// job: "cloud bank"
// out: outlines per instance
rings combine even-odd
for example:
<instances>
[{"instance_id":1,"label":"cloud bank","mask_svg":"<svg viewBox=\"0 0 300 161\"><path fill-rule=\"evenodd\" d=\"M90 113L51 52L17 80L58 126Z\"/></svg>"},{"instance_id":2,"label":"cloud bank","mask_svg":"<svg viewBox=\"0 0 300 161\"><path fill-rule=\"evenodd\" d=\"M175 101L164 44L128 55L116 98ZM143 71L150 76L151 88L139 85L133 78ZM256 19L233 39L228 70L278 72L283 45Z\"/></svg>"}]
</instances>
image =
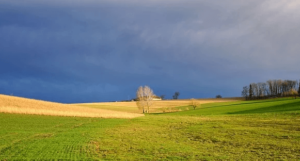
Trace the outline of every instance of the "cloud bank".
<instances>
[{"instance_id":1,"label":"cloud bank","mask_svg":"<svg viewBox=\"0 0 300 161\"><path fill-rule=\"evenodd\" d=\"M0 83L0 93L11 94L60 102L72 102L109 101L133 98L139 85L149 85L157 95L165 94L170 99L176 90L182 94L178 98L188 98L213 97L218 94L225 96L240 96L242 86L254 82L265 81L269 79L298 79L300 73L297 69L300 47L298 43L300 39L300 2L293 1L261 0L248 1L228 0L217 2L205 0L179 1L164 1L148 0L144 1L130 0L121 1L117 0L103 1L90 0L82 1L57 0L49 1L26 0L22 1L9 1L5 0L0 2L0 70L1 74Z\"/></svg>"}]
</instances>

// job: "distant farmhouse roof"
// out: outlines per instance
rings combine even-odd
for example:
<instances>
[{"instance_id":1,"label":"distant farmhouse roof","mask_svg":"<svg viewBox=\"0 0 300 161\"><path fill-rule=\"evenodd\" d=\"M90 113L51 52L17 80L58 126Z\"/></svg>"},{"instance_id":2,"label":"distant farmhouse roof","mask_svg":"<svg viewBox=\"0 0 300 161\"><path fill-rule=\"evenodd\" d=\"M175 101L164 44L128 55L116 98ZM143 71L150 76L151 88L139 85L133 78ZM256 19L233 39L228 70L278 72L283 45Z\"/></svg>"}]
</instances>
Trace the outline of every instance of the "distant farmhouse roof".
<instances>
[{"instance_id":1,"label":"distant farmhouse roof","mask_svg":"<svg viewBox=\"0 0 300 161\"><path fill-rule=\"evenodd\" d=\"M162 98L158 96L155 95L155 97L154 95L152 100L162 100Z\"/></svg>"},{"instance_id":2,"label":"distant farmhouse roof","mask_svg":"<svg viewBox=\"0 0 300 161\"><path fill-rule=\"evenodd\" d=\"M152 99L152 100L156 100L154 101L158 100L162 100L162 98L158 96L154 95ZM137 97L136 99L133 100L136 101L137 101Z\"/></svg>"}]
</instances>

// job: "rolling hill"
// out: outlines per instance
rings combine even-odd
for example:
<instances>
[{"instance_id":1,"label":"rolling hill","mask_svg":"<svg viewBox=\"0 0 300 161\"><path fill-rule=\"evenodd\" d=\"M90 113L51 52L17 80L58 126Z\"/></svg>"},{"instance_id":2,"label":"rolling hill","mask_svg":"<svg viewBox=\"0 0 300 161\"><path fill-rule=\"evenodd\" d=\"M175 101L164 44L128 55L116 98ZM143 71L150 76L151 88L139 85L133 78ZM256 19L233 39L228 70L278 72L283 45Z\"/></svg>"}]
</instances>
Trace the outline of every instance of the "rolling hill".
<instances>
[{"instance_id":1,"label":"rolling hill","mask_svg":"<svg viewBox=\"0 0 300 161\"><path fill-rule=\"evenodd\" d=\"M64 104L44 101L32 99L4 95L0 95L0 112L3 113L8 113L31 114L42 115L63 116L90 117L113 118L132 118L136 117L145 116L142 114L137 114L124 112L107 110L103 109L98 109L86 107L80 107L80 106Z\"/></svg>"}]
</instances>

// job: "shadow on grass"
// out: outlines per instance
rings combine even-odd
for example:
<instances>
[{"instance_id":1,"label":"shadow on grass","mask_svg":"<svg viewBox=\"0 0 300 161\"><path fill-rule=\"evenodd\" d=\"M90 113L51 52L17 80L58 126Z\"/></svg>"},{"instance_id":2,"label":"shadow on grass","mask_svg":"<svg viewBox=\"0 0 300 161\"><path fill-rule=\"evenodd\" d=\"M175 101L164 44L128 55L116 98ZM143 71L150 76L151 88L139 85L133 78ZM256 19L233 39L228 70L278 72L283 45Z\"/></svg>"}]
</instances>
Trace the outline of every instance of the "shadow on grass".
<instances>
[{"instance_id":1,"label":"shadow on grass","mask_svg":"<svg viewBox=\"0 0 300 161\"><path fill-rule=\"evenodd\" d=\"M279 112L283 112L296 111L300 111L300 102L294 102L290 103L286 103L286 104L272 106L260 108L249 110L240 111L228 113L226 114L245 114L262 113Z\"/></svg>"}]
</instances>

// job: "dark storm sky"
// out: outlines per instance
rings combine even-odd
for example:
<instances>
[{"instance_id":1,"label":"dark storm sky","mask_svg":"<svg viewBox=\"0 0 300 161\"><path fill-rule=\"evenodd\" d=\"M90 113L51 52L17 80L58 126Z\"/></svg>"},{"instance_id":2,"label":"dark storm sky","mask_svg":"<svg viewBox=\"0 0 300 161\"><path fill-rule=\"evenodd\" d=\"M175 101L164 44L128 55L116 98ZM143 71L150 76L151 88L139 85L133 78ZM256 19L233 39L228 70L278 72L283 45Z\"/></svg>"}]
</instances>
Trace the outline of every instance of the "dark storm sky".
<instances>
[{"instance_id":1,"label":"dark storm sky","mask_svg":"<svg viewBox=\"0 0 300 161\"><path fill-rule=\"evenodd\" d=\"M135 97L135 92L140 85L149 85L158 96L163 94L170 99L176 90L180 92L179 98L200 98L215 97L218 93L224 97L239 96L243 86L253 82L259 82L271 79L300 79L299 63L300 59L300 1L290 0L224 0L220 1L202 0L143 0L32 0L0 0L0 93L5 94L66 103L74 102L92 102L122 100Z\"/></svg>"}]
</instances>

